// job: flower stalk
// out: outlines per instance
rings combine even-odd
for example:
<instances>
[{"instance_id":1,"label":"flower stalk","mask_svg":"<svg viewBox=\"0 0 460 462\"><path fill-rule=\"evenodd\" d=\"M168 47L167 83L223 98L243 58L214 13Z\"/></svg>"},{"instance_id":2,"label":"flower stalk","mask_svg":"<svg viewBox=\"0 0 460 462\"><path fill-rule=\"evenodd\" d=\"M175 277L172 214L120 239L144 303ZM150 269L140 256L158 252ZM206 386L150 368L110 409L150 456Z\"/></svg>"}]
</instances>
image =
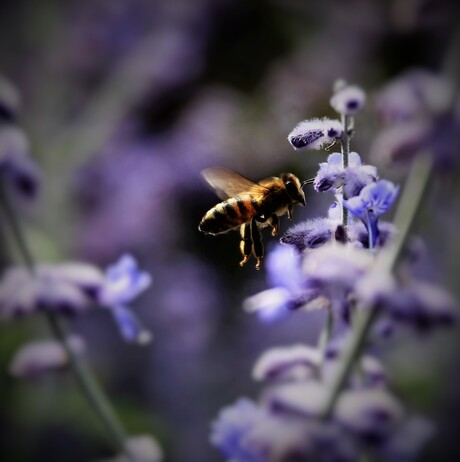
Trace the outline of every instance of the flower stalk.
<instances>
[{"instance_id":1,"label":"flower stalk","mask_svg":"<svg viewBox=\"0 0 460 462\"><path fill-rule=\"evenodd\" d=\"M56 313L47 312L47 320L51 331L56 338L62 345L66 352L68 357L70 367L83 394L91 407L101 420L112 437L113 444L115 451L123 451L131 461L135 462L135 458L131 455L127 445L127 435L125 429L116 415L114 410L109 400L85 364L69 343L65 325ZM28 245L19 221L3 184L0 183L0 206L3 212L5 218L5 222L9 224L10 230L16 242L19 251L28 269L33 273L35 270L35 261Z\"/></svg>"},{"instance_id":2,"label":"flower stalk","mask_svg":"<svg viewBox=\"0 0 460 462\"><path fill-rule=\"evenodd\" d=\"M348 168L349 164L350 142L350 135L349 131L353 124L352 116L344 114L341 115L341 120L343 132L341 140L341 144L342 164L343 169ZM342 204L342 223L345 229L348 224L348 216L349 212L347 208ZM343 202L348 198L342 193Z\"/></svg>"},{"instance_id":3,"label":"flower stalk","mask_svg":"<svg viewBox=\"0 0 460 462\"><path fill-rule=\"evenodd\" d=\"M420 207L426 190L429 183L432 163L431 156L423 155L414 160L402 197L395 216L395 224L400 231L387 251L379 254L375 262L375 271L385 271L389 273L394 271L399 260ZM362 349L370 329L378 315L378 310L373 307L366 307L356 313L356 328L349 347L345 350L343 360L336 378L332 384L322 412L322 418L327 419L332 413L340 393L344 386Z\"/></svg>"}]
</instances>

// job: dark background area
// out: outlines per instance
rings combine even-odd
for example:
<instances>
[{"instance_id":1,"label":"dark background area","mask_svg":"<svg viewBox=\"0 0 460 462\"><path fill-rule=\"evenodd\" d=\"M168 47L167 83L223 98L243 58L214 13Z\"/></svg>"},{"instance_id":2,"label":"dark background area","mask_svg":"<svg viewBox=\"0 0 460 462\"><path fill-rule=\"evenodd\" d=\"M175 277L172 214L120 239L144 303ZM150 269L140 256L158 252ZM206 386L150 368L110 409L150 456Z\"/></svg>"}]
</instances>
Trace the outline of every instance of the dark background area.
<instances>
[{"instance_id":1,"label":"dark background area","mask_svg":"<svg viewBox=\"0 0 460 462\"><path fill-rule=\"evenodd\" d=\"M322 313L300 314L268 326L240 309L244 297L266 288L264 271L256 272L251 263L240 269L237 232L215 238L198 233L197 225L204 213L217 202L214 195L203 183L199 171L212 165L225 165L255 180L290 170L303 179L312 177L327 153L294 153L285 138L297 121L314 116L335 116L328 103L334 81L341 77L368 90L369 102L357 119L352 147L366 160L372 138L380 125L371 107L376 90L390 79L415 66L438 71L451 70L458 30L459 4L454 0L373 1L229 0L149 0L39 1L3 2L0 8L0 73L14 85L21 97L20 125L28 133L32 155L43 171L40 196L33 204L19 204L33 250L39 261L84 260L105 266L130 251L154 277L154 284L135 304L135 310L156 337L146 348L125 345L105 312L94 311L72 321L72 330L82 334L88 343L87 360L110 395L130 434L153 433L164 445L167 462L211 462L223 459L208 442L209 423L222 407L242 395L255 396L260 388L249 379L253 362L266 347L316 341ZM5 461L89 461L111 456L105 431L85 404L70 375L56 374L32 381L12 379L7 373L10 356L26 340L49 336L44 320L37 317L0 325L0 458ZM457 332L393 343L383 354L395 392L413 409L439 422L439 431L420 461L458 460L459 370ZM458 278L460 271L458 174L436 182L420 228L427 251L416 271L459 295ZM324 214L332 198L307 190L308 208L295 210L294 222ZM404 172L381 169L381 176L402 183ZM267 250L276 241L266 235ZM290 225L283 219L282 231Z\"/></svg>"}]
</instances>

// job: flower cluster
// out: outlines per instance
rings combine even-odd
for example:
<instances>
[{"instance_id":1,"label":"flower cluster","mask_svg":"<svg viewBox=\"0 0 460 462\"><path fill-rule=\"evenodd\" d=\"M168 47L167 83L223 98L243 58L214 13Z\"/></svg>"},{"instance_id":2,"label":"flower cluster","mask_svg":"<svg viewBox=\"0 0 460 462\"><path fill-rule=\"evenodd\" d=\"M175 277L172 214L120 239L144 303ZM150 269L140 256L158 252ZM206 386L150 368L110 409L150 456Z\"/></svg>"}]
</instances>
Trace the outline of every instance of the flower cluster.
<instances>
[{"instance_id":1,"label":"flower cluster","mask_svg":"<svg viewBox=\"0 0 460 462\"><path fill-rule=\"evenodd\" d=\"M24 267L12 267L6 270L0 283L0 320L7 320L22 315L31 314L37 311L48 311L60 313L66 315L75 315L96 306L104 307L110 311L118 326L122 335L127 341L145 343L150 340L151 335L143 326L127 305L149 286L152 280L148 273L140 271L134 258L129 255L123 255L116 264L109 267L105 274L96 267L86 263L40 264L32 271Z\"/></svg>"},{"instance_id":2,"label":"flower cluster","mask_svg":"<svg viewBox=\"0 0 460 462\"><path fill-rule=\"evenodd\" d=\"M220 449L227 459L238 462L257 462L299 460L354 462L360 452L367 451L389 460L408 460L432 434L434 430L432 424L419 416L408 416L401 403L387 390L382 366L372 357L364 357L361 362L361 373L351 377L349 387L342 393L331 417L327 420L321 419L321 412L325 402L327 388L323 385L333 378L335 365L340 356L332 356L321 363L322 353L317 349L297 345L290 347L276 348L265 353L256 363L253 374L256 379L266 381L266 388L258 402L242 397L232 405L223 409L212 425L211 442Z\"/></svg>"},{"instance_id":3,"label":"flower cluster","mask_svg":"<svg viewBox=\"0 0 460 462\"><path fill-rule=\"evenodd\" d=\"M428 153L433 157L436 167L445 172L450 170L454 167L458 167L458 153L460 146L460 102L454 83L446 78L425 70L418 69L407 72L389 84L378 94L377 103L377 109L385 126L376 138L371 150L371 157L380 163L407 163L420 154Z\"/></svg>"},{"instance_id":4,"label":"flower cluster","mask_svg":"<svg viewBox=\"0 0 460 462\"><path fill-rule=\"evenodd\" d=\"M452 325L457 319L457 304L444 290L432 284L410 277L408 270L400 281L387 266L379 263L385 255L390 255L401 237L396 225L381 220L381 216L388 212L398 197L399 187L388 180L380 178L376 167L364 163L358 153L348 151L353 124L352 118L365 103L365 91L341 82L330 102L343 120L315 119L300 122L287 138L295 149L318 149L340 141L341 152L330 154L325 162L321 162L313 184L316 192L330 192L335 196L326 216L311 219L290 228L268 256L266 265L269 288L246 299L243 305L246 311L256 313L263 321L272 321L296 311L325 310L330 323L326 325L316 347L301 345L271 349L263 354L254 367L253 379L267 383L258 403L245 398L224 409L212 425L211 441L228 459L236 462L327 461L356 461L364 454L374 454L379 460L410 461L434 431L434 426L423 418L411 415L391 392L383 364L367 352L374 342L382 340L381 327L388 333L395 330L425 332ZM390 118L406 121L414 117L421 103L411 99L406 115L393 113ZM368 331L356 332L354 319L363 318L379 321ZM424 103L433 112L444 110L428 100ZM392 107L403 106L396 97ZM363 337L355 341L357 334Z\"/></svg>"}]
</instances>

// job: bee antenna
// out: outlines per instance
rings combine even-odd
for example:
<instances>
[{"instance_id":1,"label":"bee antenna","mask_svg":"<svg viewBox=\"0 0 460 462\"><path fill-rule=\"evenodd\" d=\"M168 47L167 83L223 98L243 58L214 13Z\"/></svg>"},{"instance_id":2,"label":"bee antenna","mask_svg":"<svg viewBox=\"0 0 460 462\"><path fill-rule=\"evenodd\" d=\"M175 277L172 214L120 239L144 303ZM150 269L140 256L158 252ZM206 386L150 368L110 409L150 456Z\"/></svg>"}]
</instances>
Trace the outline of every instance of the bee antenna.
<instances>
[{"instance_id":1,"label":"bee antenna","mask_svg":"<svg viewBox=\"0 0 460 462\"><path fill-rule=\"evenodd\" d=\"M302 188L307 185L309 184L313 184L315 180L315 178L311 178L311 179L304 180L301 184L301 186Z\"/></svg>"}]
</instances>

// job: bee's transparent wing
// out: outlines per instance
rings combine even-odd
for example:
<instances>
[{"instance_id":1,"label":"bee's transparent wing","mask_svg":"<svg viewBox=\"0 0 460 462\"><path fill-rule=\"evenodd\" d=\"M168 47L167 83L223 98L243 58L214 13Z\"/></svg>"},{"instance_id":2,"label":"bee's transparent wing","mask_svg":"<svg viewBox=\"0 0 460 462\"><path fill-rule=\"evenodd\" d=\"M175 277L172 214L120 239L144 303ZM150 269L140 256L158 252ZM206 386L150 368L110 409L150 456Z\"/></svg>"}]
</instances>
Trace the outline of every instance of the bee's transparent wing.
<instances>
[{"instance_id":1,"label":"bee's transparent wing","mask_svg":"<svg viewBox=\"0 0 460 462\"><path fill-rule=\"evenodd\" d=\"M232 197L243 194L255 195L263 193L267 191L265 187L252 181L236 172L226 168L217 166L204 169L201 173L206 182L214 189L218 197L223 200Z\"/></svg>"}]
</instances>

